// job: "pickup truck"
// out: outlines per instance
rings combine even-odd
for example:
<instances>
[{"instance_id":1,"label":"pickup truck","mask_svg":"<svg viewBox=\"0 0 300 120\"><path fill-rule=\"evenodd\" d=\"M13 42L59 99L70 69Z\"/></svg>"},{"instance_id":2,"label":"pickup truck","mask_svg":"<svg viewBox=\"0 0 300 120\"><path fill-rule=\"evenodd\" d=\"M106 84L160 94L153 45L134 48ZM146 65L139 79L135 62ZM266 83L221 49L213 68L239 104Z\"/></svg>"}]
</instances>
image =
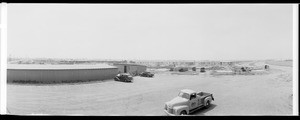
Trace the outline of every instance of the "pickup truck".
<instances>
[{"instance_id":1,"label":"pickup truck","mask_svg":"<svg viewBox=\"0 0 300 120\"><path fill-rule=\"evenodd\" d=\"M172 100L165 103L164 112L168 115L172 116L177 115L186 115L196 111L204 107L207 108L209 107L211 103L214 98L212 94L211 93L201 92L196 92L192 90L188 89L184 89L179 92L178 96L173 99Z\"/></svg>"}]
</instances>

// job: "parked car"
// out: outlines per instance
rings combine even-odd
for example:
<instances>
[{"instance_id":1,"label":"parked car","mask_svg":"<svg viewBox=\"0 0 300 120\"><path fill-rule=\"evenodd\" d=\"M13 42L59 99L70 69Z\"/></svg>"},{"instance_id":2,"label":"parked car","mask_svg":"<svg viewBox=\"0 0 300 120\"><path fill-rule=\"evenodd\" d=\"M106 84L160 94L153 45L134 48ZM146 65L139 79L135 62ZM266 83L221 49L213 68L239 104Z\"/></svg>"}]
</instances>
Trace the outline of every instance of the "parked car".
<instances>
[{"instance_id":1,"label":"parked car","mask_svg":"<svg viewBox=\"0 0 300 120\"><path fill-rule=\"evenodd\" d=\"M128 82L132 82L133 78L130 74L126 73L119 73L121 74L117 74L117 76L113 79L116 81Z\"/></svg>"},{"instance_id":2,"label":"parked car","mask_svg":"<svg viewBox=\"0 0 300 120\"><path fill-rule=\"evenodd\" d=\"M269 65L265 65L265 69L268 70L269 69Z\"/></svg>"},{"instance_id":3,"label":"parked car","mask_svg":"<svg viewBox=\"0 0 300 120\"><path fill-rule=\"evenodd\" d=\"M197 68L196 67L192 67L192 70L195 71L196 71Z\"/></svg>"},{"instance_id":4,"label":"parked car","mask_svg":"<svg viewBox=\"0 0 300 120\"><path fill-rule=\"evenodd\" d=\"M182 72L184 72L188 71L188 68L181 68L177 71Z\"/></svg>"},{"instance_id":5,"label":"parked car","mask_svg":"<svg viewBox=\"0 0 300 120\"><path fill-rule=\"evenodd\" d=\"M200 67L200 72L205 72L205 68L203 66L201 69Z\"/></svg>"},{"instance_id":6,"label":"parked car","mask_svg":"<svg viewBox=\"0 0 300 120\"><path fill-rule=\"evenodd\" d=\"M196 111L203 107L208 108L214 98L212 94L211 93L201 92L196 92L192 90L188 89L184 89L179 92L178 96L173 99L172 100L165 103L164 110L165 113L172 116L175 115L186 115Z\"/></svg>"},{"instance_id":7,"label":"parked car","mask_svg":"<svg viewBox=\"0 0 300 120\"><path fill-rule=\"evenodd\" d=\"M142 77L154 77L154 74L150 72L143 72L139 75Z\"/></svg>"}]
</instances>

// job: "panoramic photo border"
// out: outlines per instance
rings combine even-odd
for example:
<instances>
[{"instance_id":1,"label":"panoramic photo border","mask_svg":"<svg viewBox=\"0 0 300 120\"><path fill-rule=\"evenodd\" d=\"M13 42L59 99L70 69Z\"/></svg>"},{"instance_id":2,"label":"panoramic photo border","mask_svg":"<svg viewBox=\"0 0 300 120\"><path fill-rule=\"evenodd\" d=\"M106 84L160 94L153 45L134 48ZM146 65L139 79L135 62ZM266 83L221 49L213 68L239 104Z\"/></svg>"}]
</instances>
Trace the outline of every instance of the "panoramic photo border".
<instances>
[{"instance_id":1,"label":"panoramic photo border","mask_svg":"<svg viewBox=\"0 0 300 120\"><path fill-rule=\"evenodd\" d=\"M1 47L1 75L0 73L1 79L1 84L0 82L1 89L0 93L1 92L0 96L1 100L0 102L1 104L0 114L7 114L6 109L6 92L7 94L6 89L7 85L6 83L7 71L6 73L7 63L7 3L1 3L1 43L0 41Z\"/></svg>"},{"instance_id":2,"label":"panoramic photo border","mask_svg":"<svg viewBox=\"0 0 300 120\"><path fill-rule=\"evenodd\" d=\"M299 30L298 26L299 18L298 14L299 15L298 11L299 9L297 4L293 4L293 97L293 115L299 115L299 109L298 104L300 103L296 102L299 100L299 92L298 94L299 88L299 82L298 84L299 76L298 65L299 58L298 54L299 55L298 51L299 51L299 34L298 36Z\"/></svg>"},{"instance_id":3,"label":"panoramic photo border","mask_svg":"<svg viewBox=\"0 0 300 120\"><path fill-rule=\"evenodd\" d=\"M7 66L7 3L1 3L1 42L0 40L1 48L1 75L0 73L1 79L1 84L0 82L1 88L1 92L0 96L1 100L0 102L1 104L0 114L7 114L6 105L7 101L6 100L6 94L7 82L6 84L7 78L7 70L6 72ZM298 9L299 9L297 4L293 4L293 115L299 115L299 109L298 104L300 103L296 102L299 100L298 91L299 90L298 81L299 76L298 73L298 62L299 58L298 53L299 48L298 43L299 45L298 38L299 40L298 29L298 20L299 22Z\"/></svg>"}]
</instances>

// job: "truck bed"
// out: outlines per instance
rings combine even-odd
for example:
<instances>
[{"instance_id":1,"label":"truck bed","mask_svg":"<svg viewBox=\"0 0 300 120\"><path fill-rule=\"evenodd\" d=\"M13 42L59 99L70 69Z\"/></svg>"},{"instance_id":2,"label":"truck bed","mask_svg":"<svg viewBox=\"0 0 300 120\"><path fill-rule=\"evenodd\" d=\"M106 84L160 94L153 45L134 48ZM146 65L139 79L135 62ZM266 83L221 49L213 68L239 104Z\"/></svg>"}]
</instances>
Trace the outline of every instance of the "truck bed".
<instances>
[{"instance_id":1,"label":"truck bed","mask_svg":"<svg viewBox=\"0 0 300 120\"><path fill-rule=\"evenodd\" d=\"M195 109L190 110L190 113L194 112L199 109L203 107L206 107L204 106L205 102L204 104L205 100L204 102L205 98L209 97L213 98L211 99L214 100L213 95L211 93L201 92L197 92L197 96L201 97L200 98L199 100L201 101L198 101L198 107L194 108Z\"/></svg>"},{"instance_id":2,"label":"truck bed","mask_svg":"<svg viewBox=\"0 0 300 120\"><path fill-rule=\"evenodd\" d=\"M201 99L202 100L207 97L210 96L213 98L211 99L214 99L212 95L211 93L203 92L198 92L197 95L199 95Z\"/></svg>"}]
</instances>

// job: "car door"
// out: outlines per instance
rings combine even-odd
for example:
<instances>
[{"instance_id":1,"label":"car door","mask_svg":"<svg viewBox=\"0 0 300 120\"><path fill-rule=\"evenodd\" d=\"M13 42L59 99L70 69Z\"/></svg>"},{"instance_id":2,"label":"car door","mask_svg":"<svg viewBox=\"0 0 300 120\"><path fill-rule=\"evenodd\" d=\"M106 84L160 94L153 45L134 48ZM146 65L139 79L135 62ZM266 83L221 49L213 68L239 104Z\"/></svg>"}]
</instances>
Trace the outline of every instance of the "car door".
<instances>
[{"instance_id":1,"label":"car door","mask_svg":"<svg viewBox=\"0 0 300 120\"><path fill-rule=\"evenodd\" d=\"M121 75L121 76L120 78L123 83L125 80L125 75Z\"/></svg>"},{"instance_id":2,"label":"car door","mask_svg":"<svg viewBox=\"0 0 300 120\"><path fill-rule=\"evenodd\" d=\"M198 107L198 102L196 97L196 93L192 93L190 97L190 110L191 110Z\"/></svg>"},{"instance_id":3,"label":"car door","mask_svg":"<svg viewBox=\"0 0 300 120\"><path fill-rule=\"evenodd\" d=\"M196 96L197 98L196 97L197 101L197 106L199 106L203 105L201 97L199 95Z\"/></svg>"}]
</instances>

